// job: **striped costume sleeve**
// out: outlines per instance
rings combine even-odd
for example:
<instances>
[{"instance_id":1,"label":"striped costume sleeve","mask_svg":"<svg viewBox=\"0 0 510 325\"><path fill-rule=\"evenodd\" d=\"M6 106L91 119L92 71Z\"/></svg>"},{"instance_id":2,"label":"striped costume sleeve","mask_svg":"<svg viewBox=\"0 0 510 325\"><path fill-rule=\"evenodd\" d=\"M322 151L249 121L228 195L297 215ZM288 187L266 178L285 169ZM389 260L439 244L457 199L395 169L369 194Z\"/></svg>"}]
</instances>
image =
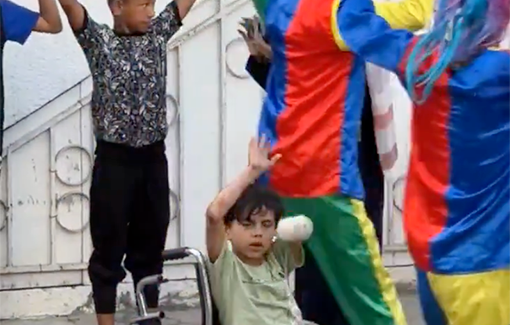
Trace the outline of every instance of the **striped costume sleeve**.
<instances>
[{"instance_id":1,"label":"striped costume sleeve","mask_svg":"<svg viewBox=\"0 0 510 325\"><path fill-rule=\"evenodd\" d=\"M366 73L368 88L370 93L374 126L374 132L380 161L383 171L388 172L394 165L398 157L398 152L393 114L393 85L396 80L396 76L388 71L381 68L370 63L366 63Z\"/></svg>"}]
</instances>

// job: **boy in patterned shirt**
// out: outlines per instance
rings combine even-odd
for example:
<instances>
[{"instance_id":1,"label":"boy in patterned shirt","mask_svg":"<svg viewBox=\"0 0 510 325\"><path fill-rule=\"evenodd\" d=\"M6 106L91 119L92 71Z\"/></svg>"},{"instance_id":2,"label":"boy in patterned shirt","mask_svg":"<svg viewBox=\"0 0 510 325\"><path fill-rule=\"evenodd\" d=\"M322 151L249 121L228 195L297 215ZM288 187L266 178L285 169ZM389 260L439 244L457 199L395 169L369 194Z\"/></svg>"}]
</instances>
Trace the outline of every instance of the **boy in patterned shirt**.
<instances>
[{"instance_id":1,"label":"boy in patterned shirt","mask_svg":"<svg viewBox=\"0 0 510 325\"><path fill-rule=\"evenodd\" d=\"M97 142L90 195L90 230L94 249L89 262L89 276L91 281L96 314L99 325L114 325L117 285L126 275L122 263L125 255L124 266L132 275L135 285L145 276L162 273L163 264L161 254L164 249L170 213L168 171L164 141L167 134L166 101L166 45L170 38L177 32L195 0L179 0L171 3L155 18L155 0L109 0L108 4L114 19L113 28L95 22L77 0L59 0L88 62L93 79L92 116L95 137ZM146 290L148 308L158 307L159 290L155 286Z\"/></svg>"}]
</instances>

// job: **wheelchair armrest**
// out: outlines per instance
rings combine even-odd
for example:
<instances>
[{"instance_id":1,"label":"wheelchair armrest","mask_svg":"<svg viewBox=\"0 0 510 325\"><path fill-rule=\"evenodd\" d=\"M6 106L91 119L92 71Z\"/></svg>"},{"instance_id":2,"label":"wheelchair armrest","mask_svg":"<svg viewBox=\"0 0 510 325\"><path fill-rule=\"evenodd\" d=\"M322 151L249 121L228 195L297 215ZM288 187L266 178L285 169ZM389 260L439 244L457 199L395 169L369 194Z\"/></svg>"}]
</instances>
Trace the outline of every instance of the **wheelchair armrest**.
<instances>
[{"instance_id":1,"label":"wheelchair armrest","mask_svg":"<svg viewBox=\"0 0 510 325\"><path fill-rule=\"evenodd\" d=\"M190 251L191 249L187 247L178 247L180 248L165 250L162 254L163 260L166 261L176 260L183 259L192 255Z\"/></svg>"}]
</instances>

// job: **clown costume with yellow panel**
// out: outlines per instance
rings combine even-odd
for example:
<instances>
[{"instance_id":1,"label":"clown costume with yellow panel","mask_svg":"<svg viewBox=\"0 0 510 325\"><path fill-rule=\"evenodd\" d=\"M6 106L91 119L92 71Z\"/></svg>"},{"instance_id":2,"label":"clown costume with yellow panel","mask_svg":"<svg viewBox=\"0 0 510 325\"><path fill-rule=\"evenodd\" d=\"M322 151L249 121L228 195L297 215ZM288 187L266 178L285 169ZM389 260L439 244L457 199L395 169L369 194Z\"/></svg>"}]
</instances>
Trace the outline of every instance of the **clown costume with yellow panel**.
<instances>
[{"instance_id":1,"label":"clown costume with yellow panel","mask_svg":"<svg viewBox=\"0 0 510 325\"><path fill-rule=\"evenodd\" d=\"M266 29L265 37L272 48L272 61L265 89L267 93L260 117L259 134L267 137L271 140L272 154L282 154L281 162L259 180L278 192L284 201L286 212L290 215L305 214L313 220L314 233L306 243L307 251L312 254L339 307L351 325L405 325L406 321L394 286L383 265L373 226L366 214L363 204L364 191L358 167L358 139L366 84L365 62L350 51L341 38L338 29L339 0L253 0ZM428 23L433 11L433 0L409 0L398 2L377 2L377 11L392 27L409 29L413 31L421 29Z\"/></svg>"}]
</instances>

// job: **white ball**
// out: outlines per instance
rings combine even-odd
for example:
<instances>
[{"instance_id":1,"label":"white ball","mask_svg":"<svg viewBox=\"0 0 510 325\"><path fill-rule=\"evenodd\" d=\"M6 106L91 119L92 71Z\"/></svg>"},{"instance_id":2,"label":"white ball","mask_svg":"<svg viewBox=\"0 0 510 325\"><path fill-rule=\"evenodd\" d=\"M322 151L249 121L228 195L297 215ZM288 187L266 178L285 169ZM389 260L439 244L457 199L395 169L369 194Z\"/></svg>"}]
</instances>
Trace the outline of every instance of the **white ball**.
<instances>
[{"instance_id":1,"label":"white ball","mask_svg":"<svg viewBox=\"0 0 510 325\"><path fill-rule=\"evenodd\" d=\"M300 216L288 217L280 220L278 224L277 229L278 238L285 241L304 241L308 239L311 235L313 231L313 224L310 218L303 215L298 215Z\"/></svg>"}]
</instances>

